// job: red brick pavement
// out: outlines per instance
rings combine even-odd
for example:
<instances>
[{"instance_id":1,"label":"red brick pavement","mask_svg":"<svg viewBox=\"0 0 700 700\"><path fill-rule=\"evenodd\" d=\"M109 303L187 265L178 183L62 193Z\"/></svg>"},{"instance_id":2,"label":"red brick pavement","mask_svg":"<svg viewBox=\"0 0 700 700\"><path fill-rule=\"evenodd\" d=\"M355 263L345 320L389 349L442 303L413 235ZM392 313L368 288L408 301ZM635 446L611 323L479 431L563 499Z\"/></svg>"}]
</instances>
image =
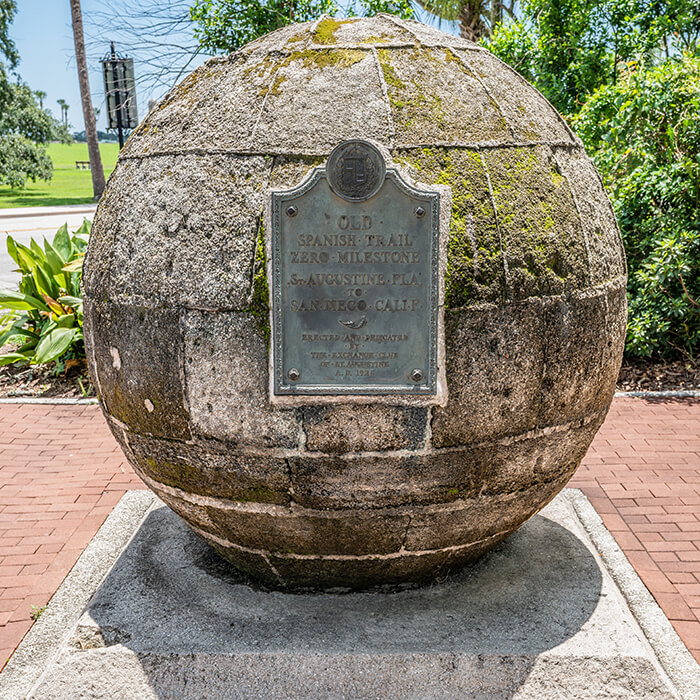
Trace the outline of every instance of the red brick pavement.
<instances>
[{"instance_id":1,"label":"red brick pavement","mask_svg":"<svg viewBox=\"0 0 700 700\"><path fill-rule=\"evenodd\" d=\"M695 658L700 662L700 399L655 400L621 398L615 400L605 422L569 485L582 489Z\"/></svg>"},{"instance_id":2,"label":"red brick pavement","mask_svg":"<svg viewBox=\"0 0 700 700\"><path fill-rule=\"evenodd\" d=\"M98 407L25 404L1 404L0 409L0 668L32 625L31 610L45 605L125 490L144 487L131 470L110 433ZM700 660L700 400L654 401L616 398L609 415L571 484L584 491L696 659Z\"/></svg>"},{"instance_id":3,"label":"red brick pavement","mask_svg":"<svg viewBox=\"0 0 700 700\"><path fill-rule=\"evenodd\" d=\"M142 483L127 464L98 407L89 405L0 404L0 669L32 625L32 606L40 608L47 603L114 506L128 489L143 488Z\"/></svg>"}]
</instances>

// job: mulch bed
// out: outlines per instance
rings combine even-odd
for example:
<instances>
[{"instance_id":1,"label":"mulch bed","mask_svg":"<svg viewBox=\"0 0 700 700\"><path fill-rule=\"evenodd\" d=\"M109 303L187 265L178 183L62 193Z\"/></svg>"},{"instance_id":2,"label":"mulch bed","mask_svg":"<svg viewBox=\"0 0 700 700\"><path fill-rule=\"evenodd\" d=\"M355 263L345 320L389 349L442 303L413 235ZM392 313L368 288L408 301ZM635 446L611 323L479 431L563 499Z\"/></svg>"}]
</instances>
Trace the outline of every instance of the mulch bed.
<instances>
[{"instance_id":1,"label":"mulch bed","mask_svg":"<svg viewBox=\"0 0 700 700\"><path fill-rule=\"evenodd\" d=\"M695 390L700 389L700 363L696 360L678 360L670 362L637 361L633 363L625 362L621 369L617 385L618 391L656 391L679 390Z\"/></svg>"},{"instance_id":2,"label":"mulch bed","mask_svg":"<svg viewBox=\"0 0 700 700\"><path fill-rule=\"evenodd\" d=\"M86 362L76 362L60 373L54 374L52 369L46 369L41 366L23 366L9 365L0 368L0 398L21 398L32 397L55 398L72 398L95 397L96 393L89 380Z\"/></svg>"},{"instance_id":3,"label":"mulch bed","mask_svg":"<svg viewBox=\"0 0 700 700\"><path fill-rule=\"evenodd\" d=\"M97 394L91 384L85 363L74 363L64 371L57 374L37 366L31 367L20 367L13 365L0 367L0 398L42 397L47 398L72 398L93 397ZM671 362L637 361L633 363L625 362L621 370L617 386L618 391L656 391L700 389L700 362L689 360L679 360Z\"/></svg>"}]
</instances>

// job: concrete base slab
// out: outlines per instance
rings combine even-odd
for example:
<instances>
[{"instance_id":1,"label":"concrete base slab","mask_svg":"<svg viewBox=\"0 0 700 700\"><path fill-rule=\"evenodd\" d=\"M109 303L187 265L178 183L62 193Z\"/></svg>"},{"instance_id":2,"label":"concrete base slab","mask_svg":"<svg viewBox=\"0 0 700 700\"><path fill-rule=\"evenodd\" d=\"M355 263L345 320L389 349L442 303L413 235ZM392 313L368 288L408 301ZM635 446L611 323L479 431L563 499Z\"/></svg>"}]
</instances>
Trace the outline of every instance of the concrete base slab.
<instances>
[{"instance_id":1,"label":"concrete base slab","mask_svg":"<svg viewBox=\"0 0 700 700\"><path fill-rule=\"evenodd\" d=\"M265 591L253 586L188 530L182 521L150 494L132 492L118 505L0 677L0 698L70 699L79 698L197 699L206 698L663 698L698 697L700 670L642 585L580 492L565 492L495 550L457 576L426 588L341 595L298 595ZM98 588L79 573L93 545L108 550L102 565L106 574ZM127 542L118 519L126 514L136 534ZM148 510L138 525L135 512Z\"/></svg>"}]
</instances>

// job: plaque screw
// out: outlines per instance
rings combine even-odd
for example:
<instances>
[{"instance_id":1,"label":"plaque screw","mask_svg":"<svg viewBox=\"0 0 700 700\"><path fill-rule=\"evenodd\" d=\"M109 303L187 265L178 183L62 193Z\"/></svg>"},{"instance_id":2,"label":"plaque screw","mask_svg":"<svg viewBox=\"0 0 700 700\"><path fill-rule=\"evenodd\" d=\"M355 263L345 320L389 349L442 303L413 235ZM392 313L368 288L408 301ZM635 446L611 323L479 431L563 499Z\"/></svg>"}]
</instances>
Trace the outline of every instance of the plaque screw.
<instances>
[{"instance_id":1,"label":"plaque screw","mask_svg":"<svg viewBox=\"0 0 700 700\"><path fill-rule=\"evenodd\" d=\"M288 377L291 381L295 381L299 379L300 378L300 374L299 370L293 368L288 371Z\"/></svg>"},{"instance_id":2,"label":"plaque screw","mask_svg":"<svg viewBox=\"0 0 700 700\"><path fill-rule=\"evenodd\" d=\"M417 207L415 210L415 216L418 218L423 218L425 215L425 209L421 207Z\"/></svg>"},{"instance_id":3,"label":"plaque screw","mask_svg":"<svg viewBox=\"0 0 700 700\"><path fill-rule=\"evenodd\" d=\"M286 214L291 217L293 217L297 215L298 211L297 207L295 206L289 206L286 210Z\"/></svg>"},{"instance_id":4,"label":"plaque screw","mask_svg":"<svg viewBox=\"0 0 700 700\"><path fill-rule=\"evenodd\" d=\"M412 370L410 375L411 379L415 382L419 382L423 380L423 371L417 368Z\"/></svg>"}]
</instances>

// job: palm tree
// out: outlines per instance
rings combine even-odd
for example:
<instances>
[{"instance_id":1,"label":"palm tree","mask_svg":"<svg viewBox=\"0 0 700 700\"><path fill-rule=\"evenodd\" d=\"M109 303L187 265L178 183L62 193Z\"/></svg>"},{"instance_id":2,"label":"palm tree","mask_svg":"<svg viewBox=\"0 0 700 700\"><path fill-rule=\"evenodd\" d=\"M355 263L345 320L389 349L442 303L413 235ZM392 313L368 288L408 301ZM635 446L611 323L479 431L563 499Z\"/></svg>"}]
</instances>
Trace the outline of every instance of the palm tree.
<instances>
[{"instance_id":1,"label":"palm tree","mask_svg":"<svg viewBox=\"0 0 700 700\"><path fill-rule=\"evenodd\" d=\"M96 124L95 114L92 106L89 83L85 49L82 17L80 0L70 0L74 41L82 105L92 178L94 199L98 200L105 188L105 180L99 147Z\"/></svg>"},{"instance_id":2,"label":"palm tree","mask_svg":"<svg viewBox=\"0 0 700 700\"><path fill-rule=\"evenodd\" d=\"M463 38L476 42L483 37L488 37L497 23L503 19L504 12L514 17L514 8L515 0L417 0L423 8L442 19L459 22L460 28L460 33Z\"/></svg>"},{"instance_id":3,"label":"palm tree","mask_svg":"<svg viewBox=\"0 0 700 700\"><path fill-rule=\"evenodd\" d=\"M67 129L68 123L68 114L69 106L64 99L58 99L57 102L61 109L61 118L64 125Z\"/></svg>"},{"instance_id":4,"label":"palm tree","mask_svg":"<svg viewBox=\"0 0 700 700\"><path fill-rule=\"evenodd\" d=\"M47 97L47 93L43 91L37 89L34 93L37 98L39 101L40 105L40 109L44 110L43 109L43 100Z\"/></svg>"}]
</instances>

